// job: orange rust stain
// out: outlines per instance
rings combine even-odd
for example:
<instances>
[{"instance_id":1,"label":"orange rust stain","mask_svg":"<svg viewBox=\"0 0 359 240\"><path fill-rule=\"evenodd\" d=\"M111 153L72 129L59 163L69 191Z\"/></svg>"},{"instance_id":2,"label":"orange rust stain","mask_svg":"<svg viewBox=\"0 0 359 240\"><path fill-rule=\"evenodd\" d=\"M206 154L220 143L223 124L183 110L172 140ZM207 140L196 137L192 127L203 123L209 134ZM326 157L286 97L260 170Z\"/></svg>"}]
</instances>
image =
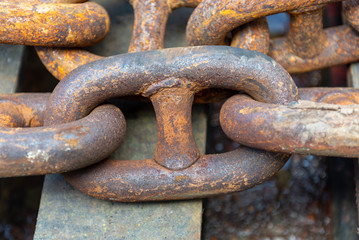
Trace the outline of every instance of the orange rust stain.
<instances>
[{"instance_id":1,"label":"orange rust stain","mask_svg":"<svg viewBox=\"0 0 359 240\"><path fill-rule=\"evenodd\" d=\"M247 114L250 114L254 112L259 112L264 108L260 107L245 107L247 108L243 108L240 110L239 111L240 114L245 114L243 115Z\"/></svg>"},{"instance_id":2,"label":"orange rust stain","mask_svg":"<svg viewBox=\"0 0 359 240\"><path fill-rule=\"evenodd\" d=\"M228 9L226 10L222 11L221 10L220 15L231 17L234 17L238 15L239 14L235 11Z\"/></svg>"},{"instance_id":3,"label":"orange rust stain","mask_svg":"<svg viewBox=\"0 0 359 240\"><path fill-rule=\"evenodd\" d=\"M66 138L64 137L60 134L55 134L54 137L55 140L58 140L63 141L70 145L72 147L77 147L78 145L79 140L75 138Z\"/></svg>"},{"instance_id":4,"label":"orange rust stain","mask_svg":"<svg viewBox=\"0 0 359 240\"><path fill-rule=\"evenodd\" d=\"M9 127L28 127L32 126L31 124L31 120L36 117L37 117L35 111L29 107L24 104L19 104L12 102L1 102L0 105L0 125L6 126Z\"/></svg>"},{"instance_id":5,"label":"orange rust stain","mask_svg":"<svg viewBox=\"0 0 359 240\"><path fill-rule=\"evenodd\" d=\"M180 182L186 180L190 180L190 177L186 175L182 175L184 176L176 176L175 181Z\"/></svg>"},{"instance_id":6,"label":"orange rust stain","mask_svg":"<svg viewBox=\"0 0 359 240\"><path fill-rule=\"evenodd\" d=\"M98 193L102 193L104 190L101 186L97 185L96 187L92 189L92 192Z\"/></svg>"},{"instance_id":7,"label":"orange rust stain","mask_svg":"<svg viewBox=\"0 0 359 240\"><path fill-rule=\"evenodd\" d=\"M38 117L35 115L35 111L31 108L27 106L25 104L21 104L17 106L18 111L21 112L23 117L25 121L25 126L23 127L35 127L40 125L38 121L34 120L34 118ZM34 126L33 126L32 123L37 124L39 124Z\"/></svg>"},{"instance_id":8,"label":"orange rust stain","mask_svg":"<svg viewBox=\"0 0 359 240\"><path fill-rule=\"evenodd\" d=\"M5 127L10 127L12 128L16 126L14 122L12 121L14 120L11 116L3 114L0 113L0 126Z\"/></svg>"}]
</instances>

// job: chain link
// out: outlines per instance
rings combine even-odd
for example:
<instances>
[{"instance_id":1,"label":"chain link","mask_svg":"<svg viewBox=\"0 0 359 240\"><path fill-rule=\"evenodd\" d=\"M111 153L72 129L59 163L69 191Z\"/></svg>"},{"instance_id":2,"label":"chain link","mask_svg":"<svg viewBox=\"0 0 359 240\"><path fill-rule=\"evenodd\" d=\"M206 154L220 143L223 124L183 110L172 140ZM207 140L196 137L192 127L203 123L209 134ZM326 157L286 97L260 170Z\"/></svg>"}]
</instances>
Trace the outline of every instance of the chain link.
<instances>
[{"instance_id":1,"label":"chain link","mask_svg":"<svg viewBox=\"0 0 359 240\"><path fill-rule=\"evenodd\" d=\"M8 96L0 96L0 117L1 121L0 134L0 154L1 158L0 165L0 177L35 175L39 175L70 171L90 165L107 157L120 146L124 136L126 126L124 117L119 109L112 105L103 105L98 107L83 119L64 124L57 125L53 127L38 127L43 125L45 111L50 95L48 94L32 94L15 94Z\"/></svg>"},{"instance_id":2,"label":"chain link","mask_svg":"<svg viewBox=\"0 0 359 240\"><path fill-rule=\"evenodd\" d=\"M97 4L90 2L78 4L46 3L34 0L29 2L19 1L0 1L0 43L11 44L18 44L36 46L69 47L81 47L91 45L101 40L107 33L109 29L109 17L104 8Z\"/></svg>"}]
</instances>

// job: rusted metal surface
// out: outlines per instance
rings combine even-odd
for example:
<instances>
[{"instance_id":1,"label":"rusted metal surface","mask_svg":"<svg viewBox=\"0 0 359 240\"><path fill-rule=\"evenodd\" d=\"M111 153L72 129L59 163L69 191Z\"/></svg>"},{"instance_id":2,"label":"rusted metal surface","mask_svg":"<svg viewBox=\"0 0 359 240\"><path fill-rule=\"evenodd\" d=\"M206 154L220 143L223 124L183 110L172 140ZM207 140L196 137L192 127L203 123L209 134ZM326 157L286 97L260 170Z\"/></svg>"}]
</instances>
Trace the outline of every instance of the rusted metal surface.
<instances>
[{"instance_id":1,"label":"rusted metal surface","mask_svg":"<svg viewBox=\"0 0 359 240\"><path fill-rule=\"evenodd\" d=\"M62 47L89 46L101 40L107 33L109 29L109 18L107 12L100 5L91 2L76 4L45 3L0 1L0 43L29 45L36 46L53 46Z\"/></svg>"},{"instance_id":2,"label":"rusted metal surface","mask_svg":"<svg viewBox=\"0 0 359 240\"><path fill-rule=\"evenodd\" d=\"M311 58L301 58L290 52L286 44L287 38L277 38L272 40L271 43L269 55L285 68L290 73L299 73L321 69L326 67L358 61L359 59L359 51L357 47L359 40L358 34L355 29L354 29L349 26L340 26L324 29L325 40L325 47L321 53L315 57Z\"/></svg>"},{"instance_id":3,"label":"rusted metal surface","mask_svg":"<svg viewBox=\"0 0 359 240\"><path fill-rule=\"evenodd\" d=\"M303 88L299 90L300 98L300 99L304 100L317 102L322 103L334 104L343 105L354 105L359 103L359 91L358 89L350 88L327 88L325 87L321 88L318 87L314 88Z\"/></svg>"},{"instance_id":4,"label":"rusted metal surface","mask_svg":"<svg viewBox=\"0 0 359 240\"><path fill-rule=\"evenodd\" d=\"M41 60L52 75L56 77L58 80L62 80L65 76L73 70L80 66L88 63L94 61L101 59L102 57L84 50L78 49L49 48L43 47L36 47L36 50Z\"/></svg>"},{"instance_id":5,"label":"rusted metal surface","mask_svg":"<svg viewBox=\"0 0 359 240\"><path fill-rule=\"evenodd\" d=\"M128 51L131 52L136 52L160 49L164 48L165 32L168 18L172 11L173 10L180 7L195 7L201 2L197 0L163 0L157 1L147 0L143 1L137 0L132 0L129 2L133 5L135 15L131 41ZM74 69L89 62L97 60L103 57L88 52L84 50L75 49L47 48L37 48L38 53L43 63L54 76L60 80L67 74ZM51 0L51 2L59 2L56 0Z\"/></svg>"},{"instance_id":6,"label":"rusted metal surface","mask_svg":"<svg viewBox=\"0 0 359 240\"><path fill-rule=\"evenodd\" d=\"M356 47L359 42L357 31L348 26L339 26L324 30L322 39L326 39L325 44L325 48L317 55L312 58L302 58L294 54L288 46L287 39L286 37L278 38L271 40L270 49L268 55L272 57L290 73L301 73L324 68L329 66L348 63L359 60L359 49ZM38 53L44 64L53 75L60 80L67 74L74 69L84 64L103 58L83 50L73 49L55 49L37 48ZM266 46L262 44L255 49L253 45L247 45L253 49L264 53L266 49L259 49L260 46ZM312 49L312 53L317 51Z\"/></svg>"},{"instance_id":7,"label":"rusted metal surface","mask_svg":"<svg viewBox=\"0 0 359 240\"><path fill-rule=\"evenodd\" d=\"M73 120L86 114L96 105L110 98L144 93L149 96L163 89L176 86L182 86L194 92L208 88L223 88L246 92L259 101L278 103L284 103L297 99L298 90L290 76L283 68L270 58L257 52L236 48L220 46L179 48L124 54L95 61L74 70L62 81L58 84L51 96L45 124L50 125ZM83 93L77 97L74 102L74 95Z\"/></svg>"},{"instance_id":8,"label":"rusted metal surface","mask_svg":"<svg viewBox=\"0 0 359 240\"><path fill-rule=\"evenodd\" d=\"M179 170L187 168L197 161L200 156L199 150L193 137L191 119L191 111L193 102L194 94L191 90L177 87L179 88L171 88L165 89L151 96L151 100L155 110L157 118L158 138L161 139L158 143L156 150L155 157L156 162L165 167L172 170ZM173 146L177 146L174 149Z\"/></svg>"},{"instance_id":9,"label":"rusted metal surface","mask_svg":"<svg viewBox=\"0 0 359 240\"><path fill-rule=\"evenodd\" d=\"M249 5L247 1L229 0L222 1L208 0L203 0L194 11L187 25L187 40L189 45L220 45L225 43L226 34L244 24L257 19L258 18L282 12L291 11L337 1L335 0L295 0L291 1L283 0L278 1L258 0L252 0Z\"/></svg>"},{"instance_id":10,"label":"rusted metal surface","mask_svg":"<svg viewBox=\"0 0 359 240\"><path fill-rule=\"evenodd\" d=\"M119 55L90 63L73 71L56 87L51 98L45 121L46 125L60 124L80 118L98 104L110 98L138 94L151 97L157 113L159 137L155 159L168 169L180 169L190 166L200 157L191 132L190 113L194 93L207 88L223 88L246 91L258 100L280 103L296 100L297 94L297 88L288 74L277 64L265 55L251 51L227 47L194 47L192 48L179 48L156 51ZM168 150L173 143L177 145L178 150ZM73 101L75 94L77 100Z\"/></svg>"},{"instance_id":11,"label":"rusted metal surface","mask_svg":"<svg viewBox=\"0 0 359 240\"><path fill-rule=\"evenodd\" d=\"M189 144L194 144L193 135L187 134L192 131L190 121L190 107L195 92L208 88L224 88L245 91L257 99L265 102L286 103L297 100L297 88L287 72L268 57L257 52L237 48L208 46L204 47L180 48L118 55L93 62L72 71L54 90L45 116L45 126L62 123L80 118L96 105L110 98L143 93L142 96L151 96L157 114L159 134L157 149L162 150L168 148L168 143L177 145L179 151L157 151L155 160L122 161L108 160L105 164L71 175L70 182L81 190L99 198L121 201L142 201L191 198L227 192L240 191L263 181L278 171L288 158L288 155L272 154L245 148L222 155L205 155L198 159L198 150ZM130 186L136 194L128 194L129 189L121 185ZM97 183L92 178L104 177L104 181ZM102 185L98 185L97 191L92 189L97 184L106 184L105 191ZM255 168L259 163L263 167L259 169ZM171 171L170 169L184 169L180 171ZM188 136L180 136L183 132ZM76 101L72 100L76 94ZM236 169L229 173L231 168ZM215 172L214 169L223 169Z\"/></svg>"},{"instance_id":12,"label":"rusted metal surface","mask_svg":"<svg viewBox=\"0 0 359 240\"><path fill-rule=\"evenodd\" d=\"M189 168L179 171L172 171L164 168L151 159L143 160L122 161L118 160L108 160L100 163L92 167L86 168L80 171L65 174L66 179L76 188L92 196L102 199L117 201L131 202L138 201L153 201L175 199L188 199L209 196L222 193L227 193L244 190L252 187L272 177L275 173L279 171L288 159L288 155L272 153L242 147L237 150L223 154L213 155L204 155L194 164Z\"/></svg>"},{"instance_id":13,"label":"rusted metal surface","mask_svg":"<svg viewBox=\"0 0 359 240\"><path fill-rule=\"evenodd\" d=\"M237 47L256 51L260 52L264 54L268 54L269 48L269 40L270 34L268 24L265 17L246 24L234 30L233 35L234 33L231 43L231 47Z\"/></svg>"},{"instance_id":14,"label":"rusted metal surface","mask_svg":"<svg viewBox=\"0 0 359 240\"><path fill-rule=\"evenodd\" d=\"M359 1L357 0L347 0L343 1L343 12L346 19L352 27L359 31L358 16L359 18Z\"/></svg>"},{"instance_id":15,"label":"rusted metal surface","mask_svg":"<svg viewBox=\"0 0 359 240\"><path fill-rule=\"evenodd\" d=\"M300 155L294 155L278 173L269 180L253 188L237 193L212 197L204 200L204 209L203 240L237 239L244 240L273 239L306 239L310 240L329 239L332 234L331 229L332 220L329 205L329 196L327 184L327 162L324 157ZM229 139L221 129L219 121L220 109L223 103L216 102L210 112L207 151L212 154L226 152L237 148L239 144Z\"/></svg>"},{"instance_id":16,"label":"rusted metal surface","mask_svg":"<svg viewBox=\"0 0 359 240\"><path fill-rule=\"evenodd\" d=\"M37 207L36 202L39 202L41 190L41 182L36 182L27 178L25 182L23 178L8 178L4 179L0 179L0 238L5 239L22 239L31 238L34 232L38 205ZM13 93L21 85L20 76L20 67L23 54L25 47L21 46L8 45L0 44L0 94L4 94Z\"/></svg>"},{"instance_id":17,"label":"rusted metal surface","mask_svg":"<svg viewBox=\"0 0 359 240\"><path fill-rule=\"evenodd\" d=\"M326 40L323 30L323 6L318 6L317 9L311 9L307 11L306 9L298 11L295 10L290 12L290 27L287 39L288 43L288 47L291 52L300 58L312 58L320 54L325 46Z\"/></svg>"},{"instance_id":18,"label":"rusted metal surface","mask_svg":"<svg viewBox=\"0 0 359 240\"><path fill-rule=\"evenodd\" d=\"M169 5L167 0L154 1L150 0L129 0L133 7L135 16L131 42L129 48L129 52L134 52L150 50L158 49L162 49L164 46L164 38L167 21L169 15L172 10Z\"/></svg>"},{"instance_id":19,"label":"rusted metal surface","mask_svg":"<svg viewBox=\"0 0 359 240\"><path fill-rule=\"evenodd\" d=\"M40 209L38 217L34 239L36 240L81 239L170 239L187 239L200 240L201 231L202 205L200 200L184 201L173 201L153 203L142 203L132 204L100 200L84 194L71 186L60 174L46 176L44 187L47 191L42 195Z\"/></svg>"},{"instance_id":20,"label":"rusted metal surface","mask_svg":"<svg viewBox=\"0 0 359 240\"><path fill-rule=\"evenodd\" d=\"M291 26L288 36L270 40L270 43L268 55L275 59L279 63L290 73L300 73L320 69L331 66L353 62L359 60L359 54L357 46L359 39L357 32L351 26L342 26L330 28L323 30L322 17L322 10L326 4L337 1L324 0L322 1L272 1L252 1L250 5L242 1L231 0L223 1L204 0L195 10L191 17L187 26L187 38L189 45L213 45L226 43L226 35L231 31L251 21L258 21L258 18L264 17L272 14L288 11L291 15ZM260 33L252 34L245 37L245 32L241 32L234 35L231 46L244 47L254 50L258 47L254 42L252 46L243 43L238 44L239 38L241 41L256 42L264 47L269 40L264 38L265 30L258 30L262 32L262 39ZM344 6L344 12L352 25L355 27L355 16L358 16L354 12L358 5L356 1L348 1ZM259 49L262 53L267 50Z\"/></svg>"},{"instance_id":21,"label":"rusted metal surface","mask_svg":"<svg viewBox=\"0 0 359 240\"><path fill-rule=\"evenodd\" d=\"M302 100L297 102L293 102L286 106L258 102L245 95L237 95L226 101L221 110L221 125L225 133L232 139L244 145L269 151L293 153L310 154L329 156L359 157L359 145L357 133L357 121L359 112L358 98L359 91L352 89L340 89L335 92L335 89L328 92L322 89L318 89L311 94L311 89L306 89L305 97L300 96ZM356 104L349 106L339 106L342 104Z\"/></svg>"},{"instance_id":22,"label":"rusted metal surface","mask_svg":"<svg viewBox=\"0 0 359 240\"><path fill-rule=\"evenodd\" d=\"M95 109L86 117L80 120L51 127L40 127L43 121L43 117L49 94L18 94L7 96L1 96L0 107L0 134L0 154L1 158L0 165L0 177L6 177L48 174L52 173L69 171L90 165L110 155L121 143L123 139L125 131L125 120L120 110L114 106L108 105L104 105Z\"/></svg>"},{"instance_id":23,"label":"rusted metal surface","mask_svg":"<svg viewBox=\"0 0 359 240\"><path fill-rule=\"evenodd\" d=\"M51 94L31 94L17 93L19 94L0 95L0 127L8 127L12 128L23 127L38 127L43 125L43 121L44 113L46 109L46 104Z\"/></svg>"},{"instance_id":24,"label":"rusted metal surface","mask_svg":"<svg viewBox=\"0 0 359 240\"><path fill-rule=\"evenodd\" d=\"M161 49L164 47L164 39L167 22L169 16L174 9L181 7L195 7L203 0L159 0L155 1L151 0L129 0L133 7L135 16L133 32L132 33L132 37L129 48L128 52L134 52Z\"/></svg>"},{"instance_id":25,"label":"rusted metal surface","mask_svg":"<svg viewBox=\"0 0 359 240\"><path fill-rule=\"evenodd\" d=\"M194 239L200 240L202 216L202 200L188 201L173 201L150 203L134 203L130 204L117 202L103 201L84 194L75 189L60 176L56 175L46 176L38 219L36 233L34 239L64 239L68 238L83 239ZM156 118L153 109L149 102L145 104L137 102L126 101L120 106L126 117L127 130L125 140L113 156L117 159L140 159L153 158L155 152L157 139ZM102 56L108 56L126 52L131 38L133 22L133 10L127 0L102 0L97 2L107 9L111 18L111 29L107 37L102 41L88 50ZM167 25L165 46L185 46L185 25L192 9L182 8L171 14ZM194 135L200 151L204 154L206 135L206 118L203 106L194 106L193 113L193 125ZM88 231L88 226L91 226L91 231Z\"/></svg>"},{"instance_id":26,"label":"rusted metal surface","mask_svg":"<svg viewBox=\"0 0 359 240\"><path fill-rule=\"evenodd\" d=\"M156 202L126 203L100 200L84 194L73 187L60 175L46 176L34 239L38 240L47 239L164 239L201 239L202 205L202 200L196 200ZM124 112L127 122L127 129L126 138L119 148L112 156L118 159L141 159L153 157L156 147L157 134L155 113L149 103L139 109L130 109ZM202 106L194 106L193 117L194 135L199 148L202 154L204 154L206 129L205 123L206 119Z\"/></svg>"},{"instance_id":27,"label":"rusted metal surface","mask_svg":"<svg viewBox=\"0 0 359 240\"><path fill-rule=\"evenodd\" d=\"M33 3L81 3L89 1L87 0L29 0L26 2ZM11 1L14 2L20 2L22 1L14 0L16 1Z\"/></svg>"}]
</instances>

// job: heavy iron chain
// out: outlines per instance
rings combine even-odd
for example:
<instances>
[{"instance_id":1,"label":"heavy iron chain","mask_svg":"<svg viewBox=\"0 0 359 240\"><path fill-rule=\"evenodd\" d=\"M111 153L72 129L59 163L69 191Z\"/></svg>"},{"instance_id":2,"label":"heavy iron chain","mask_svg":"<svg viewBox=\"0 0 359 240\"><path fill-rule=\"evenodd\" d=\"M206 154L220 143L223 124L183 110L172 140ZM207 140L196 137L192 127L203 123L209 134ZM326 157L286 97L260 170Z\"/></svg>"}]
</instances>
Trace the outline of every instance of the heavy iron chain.
<instances>
[{"instance_id":1,"label":"heavy iron chain","mask_svg":"<svg viewBox=\"0 0 359 240\"><path fill-rule=\"evenodd\" d=\"M5 177L67 172L63 175L76 188L97 198L119 201L148 201L193 198L244 190L263 182L280 170L292 153L314 154L332 156L359 157L358 110L359 91L354 89L322 88L298 89L289 74L309 71L359 60L358 33L359 0L343 1L343 12L349 24L323 30L322 16L324 7L334 0L296 0L290 1L250 0L197 1L193 0L130 0L135 10L135 20L129 53L104 58L80 49L59 47L80 47L90 45L104 37L110 27L107 13L100 5L79 0L32 0L25 3L18 1L2 1L0 11L0 43L34 45L45 67L60 81L52 94L17 94L0 96L0 176ZM154 159L127 161L106 158L120 145L125 133L125 120L120 110L112 105L99 105L107 99L130 95L141 95L150 99L156 111L158 130L158 142ZM220 119L222 128L229 137L243 145L235 151L222 154L200 156L192 134L191 107L196 93L213 88L234 90L242 93L229 98L221 109ZM163 49L166 22L171 11L180 7L196 7L187 25L187 41L193 47ZM290 32L285 38L270 39L266 16L287 11L291 17ZM230 46L194 46L226 44L229 31L233 34ZM88 168L75 170L96 163Z\"/></svg>"}]
</instances>

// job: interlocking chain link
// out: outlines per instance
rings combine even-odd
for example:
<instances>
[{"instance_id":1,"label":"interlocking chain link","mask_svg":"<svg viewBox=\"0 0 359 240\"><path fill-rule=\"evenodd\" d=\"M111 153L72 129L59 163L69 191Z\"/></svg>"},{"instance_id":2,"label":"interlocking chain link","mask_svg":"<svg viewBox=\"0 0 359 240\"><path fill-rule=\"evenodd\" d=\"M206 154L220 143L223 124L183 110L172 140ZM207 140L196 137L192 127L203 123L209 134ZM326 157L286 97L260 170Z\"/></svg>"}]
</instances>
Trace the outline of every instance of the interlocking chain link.
<instances>
[{"instance_id":1,"label":"interlocking chain link","mask_svg":"<svg viewBox=\"0 0 359 240\"><path fill-rule=\"evenodd\" d=\"M50 1L39 1L34 0L30 1L0 1L0 43L13 44L19 44L35 46L79 47L91 45L101 40L107 33L109 29L109 17L104 8L97 4L90 2L78 4L64 4L60 2L71 2L69 1L56 1L57 3L42 3Z\"/></svg>"},{"instance_id":2,"label":"interlocking chain link","mask_svg":"<svg viewBox=\"0 0 359 240\"><path fill-rule=\"evenodd\" d=\"M13 94L9 96L5 95L0 96L0 118L1 122L0 129L0 177L35 175L49 174L69 171L84 167L97 162L107 157L118 148L123 140L126 126L124 117L119 109L112 105L103 105L95 109L86 117L82 119L68 123L57 125L53 127L38 127L43 125L44 115L50 94Z\"/></svg>"},{"instance_id":3,"label":"interlocking chain link","mask_svg":"<svg viewBox=\"0 0 359 240\"><path fill-rule=\"evenodd\" d=\"M332 28L323 29L322 17L324 7L334 0L252 1L230 0L217 1L213 0L131 0L135 15L134 29L128 53L110 57L103 57L76 48L56 48L87 46L100 40L108 32L109 22L107 14L101 6L84 1L58 0L33 0L26 3L3 0L0 12L0 43L33 45L45 66L60 82L51 95L20 95L0 96L0 176L13 176L72 171L105 159L118 147L124 137L125 123L121 111L111 105L98 105L111 98L134 95L141 95L150 99L157 115L158 141L155 158L135 161L108 159L90 167L65 174L66 179L79 190L98 198L120 201L148 201L193 198L244 190L262 182L274 175L287 161L291 153L298 153L353 157L359 157L357 129L358 105L358 91L351 89L306 89L298 90L289 74L309 71L359 60L357 24L359 0L343 1L343 12L349 24ZM243 145L235 151L222 154L200 156L192 134L191 109L195 94L213 88L242 92L228 99L222 108L220 118L222 128L229 137ZM229 43L233 47L219 46L203 46L158 50L163 48L166 23L170 13L178 7L196 7L187 25L187 37L189 45L219 45ZM288 36L270 40L266 16L287 11L292 18ZM20 147L18 139L26 139ZM25 10L19 15L14 14L20 9ZM38 128L20 128L42 126Z\"/></svg>"},{"instance_id":4,"label":"interlocking chain link","mask_svg":"<svg viewBox=\"0 0 359 240\"><path fill-rule=\"evenodd\" d=\"M110 160L104 167L81 171L74 177L70 174L66 176L73 185L91 195L105 199L121 201L142 201L190 198L243 190L255 185L269 178L280 169L289 156L281 154L268 155L260 151L243 148L233 153L199 157L199 152L193 138L191 126L191 109L194 93L206 88L225 88L245 91L257 100L282 104L297 100L297 88L289 75L281 66L265 55L252 51L237 48L209 46L205 47L179 48L125 54L103 59L77 68L58 84L50 99L45 119L45 125L54 125L75 120L86 115L90 109L109 98L138 94L150 97L156 110L159 135L155 160L123 161ZM211 184L204 179L211 177ZM254 168L260 164L260 169ZM232 170L220 171L227 168Z\"/></svg>"},{"instance_id":5,"label":"interlocking chain link","mask_svg":"<svg viewBox=\"0 0 359 240\"><path fill-rule=\"evenodd\" d=\"M358 127L359 107L359 90L353 89L345 89L309 88L300 90L300 101L291 103L287 106L257 102L244 95L236 95L226 101L221 110L221 126L228 137L244 145L260 149L264 149L269 151L344 157L359 157L359 131Z\"/></svg>"},{"instance_id":6,"label":"interlocking chain link","mask_svg":"<svg viewBox=\"0 0 359 240\"><path fill-rule=\"evenodd\" d=\"M244 24L262 17L281 12L288 12L291 16L291 26L288 36L274 39L270 41L270 45L264 48L264 54L268 47L268 54L279 63L290 73L300 73L324 68L335 65L348 63L359 60L359 50L357 47L359 43L358 33L353 27L357 26L357 15L353 15L358 9L359 1L344 1L344 14L348 20L351 26L344 25L323 30L322 17L323 8L326 4L339 1L335 0L304 0L285 1L287 0L274 1L252 0L249 5L247 1L229 0L220 1L210 0L204 0L193 12L187 26L187 38L189 45L211 45L224 44L228 33ZM267 30L262 26L256 27L258 32L252 36L258 39L261 32L265 32L260 45L267 46L269 42ZM246 38L234 36L235 41L231 43L231 46L240 47L244 47L248 45L238 42L237 38L241 38L245 42L251 42L250 37Z\"/></svg>"}]
</instances>

